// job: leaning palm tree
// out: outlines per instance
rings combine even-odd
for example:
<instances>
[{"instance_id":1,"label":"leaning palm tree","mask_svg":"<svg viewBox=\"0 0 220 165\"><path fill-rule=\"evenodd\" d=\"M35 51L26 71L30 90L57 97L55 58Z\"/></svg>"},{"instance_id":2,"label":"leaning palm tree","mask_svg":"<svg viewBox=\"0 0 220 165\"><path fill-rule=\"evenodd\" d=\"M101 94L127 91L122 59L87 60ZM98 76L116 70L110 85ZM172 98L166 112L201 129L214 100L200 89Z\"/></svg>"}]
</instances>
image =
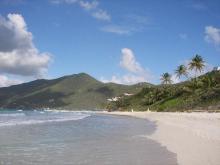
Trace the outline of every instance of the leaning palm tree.
<instances>
[{"instance_id":1,"label":"leaning palm tree","mask_svg":"<svg viewBox=\"0 0 220 165\"><path fill-rule=\"evenodd\" d=\"M171 84L172 82L171 77L172 77L169 73L165 72L167 73L162 74L161 78L162 84Z\"/></svg>"},{"instance_id":2,"label":"leaning palm tree","mask_svg":"<svg viewBox=\"0 0 220 165\"><path fill-rule=\"evenodd\" d=\"M183 76L188 77L187 67L184 65L179 65L176 70L175 72L176 76L180 79L182 75Z\"/></svg>"},{"instance_id":3,"label":"leaning palm tree","mask_svg":"<svg viewBox=\"0 0 220 165\"><path fill-rule=\"evenodd\" d=\"M195 77L196 77L199 70L200 74L203 69L205 65L205 62L201 56L197 54L194 58L193 57L189 64L189 68L190 70L194 70L195 72Z\"/></svg>"}]
</instances>

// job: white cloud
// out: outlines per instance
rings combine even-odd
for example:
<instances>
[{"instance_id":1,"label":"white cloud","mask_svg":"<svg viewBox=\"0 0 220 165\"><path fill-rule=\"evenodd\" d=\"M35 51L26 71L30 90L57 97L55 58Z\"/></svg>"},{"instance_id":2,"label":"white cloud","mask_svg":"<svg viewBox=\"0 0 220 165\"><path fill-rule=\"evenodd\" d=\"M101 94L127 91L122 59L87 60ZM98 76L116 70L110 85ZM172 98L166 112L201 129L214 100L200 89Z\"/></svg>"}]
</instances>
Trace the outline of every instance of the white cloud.
<instances>
[{"instance_id":1,"label":"white cloud","mask_svg":"<svg viewBox=\"0 0 220 165\"><path fill-rule=\"evenodd\" d=\"M77 2L80 0L50 0L51 3L55 4L59 4L63 3L72 4Z\"/></svg>"},{"instance_id":2,"label":"white cloud","mask_svg":"<svg viewBox=\"0 0 220 165\"><path fill-rule=\"evenodd\" d=\"M96 11L92 14L93 17L100 20L109 21L111 20L111 16L105 11L101 9L100 9Z\"/></svg>"},{"instance_id":3,"label":"white cloud","mask_svg":"<svg viewBox=\"0 0 220 165\"><path fill-rule=\"evenodd\" d=\"M126 35L131 33L131 30L129 28L121 26L115 25L108 25L101 28L101 30L105 32L113 33L122 35L126 34Z\"/></svg>"},{"instance_id":4,"label":"white cloud","mask_svg":"<svg viewBox=\"0 0 220 165\"><path fill-rule=\"evenodd\" d=\"M111 82L119 84L125 84L129 85L134 84L141 82L146 82L150 80L146 79L148 78L142 75L126 74L122 76L119 76L113 75L110 80L106 79L102 77L100 80L105 83Z\"/></svg>"},{"instance_id":5,"label":"white cloud","mask_svg":"<svg viewBox=\"0 0 220 165\"><path fill-rule=\"evenodd\" d=\"M89 10L97 8L98 4L99 4L98 1L91 1L93 2L84 1L80 0L82 1L79 1L79 5L83 8L87 10Z\"/></svg>"},{"instance_id":6,"label":"white cloud","mask_svg":"<svg viewBox=\"0 0 220 165\"><path fill-rule=\"evenodd\" d=\"M27 30L27 26L22 15L16 14L8 14L7 18L0 16L0 73L6 73L25 76L31 76L40 77L44 75L48 68L48 65L51 60L51 56L47 53L43 52L44 53L39 53L38 49L34 45L32 38L32 33Z\"/></svg>"},{"instance_id":7,"label":"white cloud","mask_svg":"<svg viewBox=\"0 0 220 165\"><path fill-rule=\"evenodd\" d=\"M110 80L103 77L102 76L100 80L103 82L112 82L122 84L135 84L141 82L149 82L153 77L149 71L143 68L140 64L136 59L134 54L132 50L127 48L123 48L121 51L122 54L121 55L120 67L126 71L127 73L121 76L119 76L113 75Z\"/></svg>"},{"instance_id":8,"label":"white cloud","mask_svg":"<svg viewBox=\"0 0 220 165\"><path fill-rule=\"evenodd\" d=\"M74 4L78 5L82 8L88 11L89 14L94 18L98 20L109 22L111 22L111 23L100 28L99 29L104 32L112 33L122 35L128 35L132 34L136 32L139 32L145 29L146 29L147 25L149 25L150 21L148 17L141 15L132 14L124 16L122 16L122 18L120 21L120 23L112 23L112 19L111 14L107 13L109 12L103 9L99 6L99 1L97 0L85 1L87 0L50 0L51 3L56 4L68 4L72 5Z\"/></svg>"},{"instance_id":9,"label":"white cloud","mask_svg":"<svg viewBox=\"0 0 220 165\"><path fill-rule=\"evenodd\" d=\"M51 0L50 2L54 4L76 4L80 6L82 8L88 11L91 16L96 19L104 21L109 21L111 20L111 16L108 12L104 10L99 7L99 2L96 0L91 1L81 0Z\"/></svg>"},{"instance_id":10,"label":"white cloud","mask_svg":"<svg viewBox=\"0 0 220 165\"><path fill-rule=\"evenodd\" d=\"M217 46L220 45L220 29L217 28L212 26L206 26L205 29L205 40L208 42L212 43Z\"/></svg>"},{"instance_id":11,"label":"white cloud","mask_svg":"<svg viewBox=\"0 0 220 165\"><path fill-rule=\"evenodd\" d=\"M120 66L125 69L133 73L139 73L144 71L144 70L138 62L136 61L135 56L132 51L132 50L127 48L123 48L121 51L122 55L120 63Z\"/></svg>"},{"instance_id":12,"label":"white cloud","mask_svg":"<svg viewBox=\"0 0 220 165\"><path fill-rule=\"evenodd\" d=\"M140 32L147 28L148 27L150 23L150 19L148 17L139 15L131 14L133 15L129 15L122 17L119 24L112 24L106 25L101 28L100 29L105 32L117 34L122 35L130 35L136 32Z\"/></svg>"},{"instance_id":13,"label":"white cloud","mask_svg":"<svg viewBox=\"0 0 220 165\"><path fill-rule=\"evenodd\" d=\"M25 49L33 46L31 40L32 42L32 34L29 32L27 30L26 24L22 16L18 14L8 14L7 18L9 19L7 21L4 17L0 16L0 52L7 52L11 51L15 49Z\"/></svg>"},{"instance_id":14,"label":"white cloud","mask_svg":"<svg viewBox=\"0 0 220 165\"><path fill-rule=\"evenodd\" d=\"M9 86L19 84L24 82L19 80L13 79L13 80L8 78L7 76L1 75L0 76L0 87L8 87Z\"/></svg>"},{"instance_id":15,"label":"white cloud","mask_svg":"<svg viewBox=\"0 0 220 165\"><path fill-rule=\"evenodd\" d=\"M60 4L77 4L84 9L89 10L97 8L98 4L99 5L98 1L95 0L91 2L82 0L51 0L49 1L53 4L59 5Z\"/></svg>"}]
</instances>

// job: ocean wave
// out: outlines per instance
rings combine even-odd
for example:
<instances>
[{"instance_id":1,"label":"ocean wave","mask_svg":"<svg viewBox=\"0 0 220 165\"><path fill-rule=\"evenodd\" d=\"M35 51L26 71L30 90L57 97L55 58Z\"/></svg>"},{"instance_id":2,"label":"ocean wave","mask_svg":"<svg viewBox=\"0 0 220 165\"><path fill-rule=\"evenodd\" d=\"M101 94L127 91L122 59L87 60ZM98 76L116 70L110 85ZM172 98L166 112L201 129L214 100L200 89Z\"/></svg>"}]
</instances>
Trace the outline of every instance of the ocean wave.
<instances>
[{"instance_id":1,"label":"ocean wave","mask_svg":"<svg viewBox=\"0 0 220 165\"><path fill-rule=\"evenodd\" d=\"M68 112L69 113L73 112L74 113L79 111L64 110L50 109L45 109L42 111L49 112Z\"/></svg>"},{"instance_id":2,"label":"ocean wave","mask_svg":"<svg viewBox=\"0 0 220 165\"><path fill-rule=\"evenodd\" d=\"M56 116L55 118L51 118L47 119L49 118L35 119L28 119L26 118L22 120L11 120L3 122L0 121L0 127L5 126L9 126L24 125L41 124L45 123L58 122L70 121L79 120L83 119L90 116L89 114L80 114L82 115L77 114L79 115L65 116L58 117ZM17 115L15 114L0 114L3 115Z\"/></svg>"},{"instance_id":3,"label":"ocean wave","mask_svg":"<svg viewBox=\"0 0 220 165\"><path fill-rule=\"evenodd\" d=\"M6 113L8 114L4 113L6 114L0 114L0 117L16 117L25 116L25 114L23 113Z\"/></svg>"}]
</instances>

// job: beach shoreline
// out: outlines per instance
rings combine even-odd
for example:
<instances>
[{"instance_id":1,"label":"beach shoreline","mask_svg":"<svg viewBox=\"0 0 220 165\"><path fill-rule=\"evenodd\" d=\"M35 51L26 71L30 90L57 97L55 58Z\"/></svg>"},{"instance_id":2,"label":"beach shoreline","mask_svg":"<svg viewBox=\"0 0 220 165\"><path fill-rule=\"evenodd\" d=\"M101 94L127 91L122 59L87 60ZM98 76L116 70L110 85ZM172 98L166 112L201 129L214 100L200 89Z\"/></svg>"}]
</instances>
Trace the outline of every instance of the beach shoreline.
<instances>
[{"instance_id":1,"label":"beach shoreline","mask_svg":"<svg viewBox=\"0 0 220 165\"><path fill-rule=\"evenodd\" d=\"M91 114L74 112L60 111L49 111L42 113L44 111L31 111L27 112L14 110L15 111L6 111L0 113L0 117L1 121L0 125L0 164L9 165L9 164L36 165L40 164L45 165L51 164L55 165L68 164L75 164L94 165L98 164L109 165L137 165L135 164L143 165L147 164L162 165L177 165L177 161L176 154L167 150L167 148L151 139L145 138L145 134L150 135L156 130L156 124L146 120L129 117L115 116L99 114L96 112ZM160 159L158 159L158 155L160 155Z\"/></svg>"},{"instance_id":2,"label":"beach shoreline","mask_svg":"<svg viewBox=\"0 0 220 165\"><path fill-rule=\"evenodd\" d=\"M153 112L147 111L149 112L103 112L104 114L115 115L127 116L145 119L157 123L157 130L151 135L146 135L146 137L156 141L167 148L168 150L177 154L178 164L183 165L219 165L220 159L219 154L220 156L220 113L194 112L190 113L180 112Z\"/></svg>"}]
</instances>

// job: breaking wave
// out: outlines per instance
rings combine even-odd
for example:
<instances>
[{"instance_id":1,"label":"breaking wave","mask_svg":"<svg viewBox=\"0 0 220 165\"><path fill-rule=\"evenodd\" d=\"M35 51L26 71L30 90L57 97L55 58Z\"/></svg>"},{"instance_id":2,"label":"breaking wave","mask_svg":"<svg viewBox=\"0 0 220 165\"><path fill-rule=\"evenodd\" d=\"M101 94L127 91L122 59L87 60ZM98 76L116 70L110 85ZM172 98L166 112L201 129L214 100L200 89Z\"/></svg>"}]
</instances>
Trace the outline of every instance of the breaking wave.
<instances>
[{"instance_id":1,"label":"breaking wave","mask_svg":"<svg viewBox=\"0 0 220 165\"><path fill-rule=\"evenodd\" d=\"M38 111L34 110L36 111L26 111L28 112L23 111L19 111L19 113L16 111L0 112L0 127L5 126L26 125L37 124L56 122L62 122L67 121L80 120L90 116L90 114L88 113L75 112L61 111Z\"/></svg>"}]
</instances>

